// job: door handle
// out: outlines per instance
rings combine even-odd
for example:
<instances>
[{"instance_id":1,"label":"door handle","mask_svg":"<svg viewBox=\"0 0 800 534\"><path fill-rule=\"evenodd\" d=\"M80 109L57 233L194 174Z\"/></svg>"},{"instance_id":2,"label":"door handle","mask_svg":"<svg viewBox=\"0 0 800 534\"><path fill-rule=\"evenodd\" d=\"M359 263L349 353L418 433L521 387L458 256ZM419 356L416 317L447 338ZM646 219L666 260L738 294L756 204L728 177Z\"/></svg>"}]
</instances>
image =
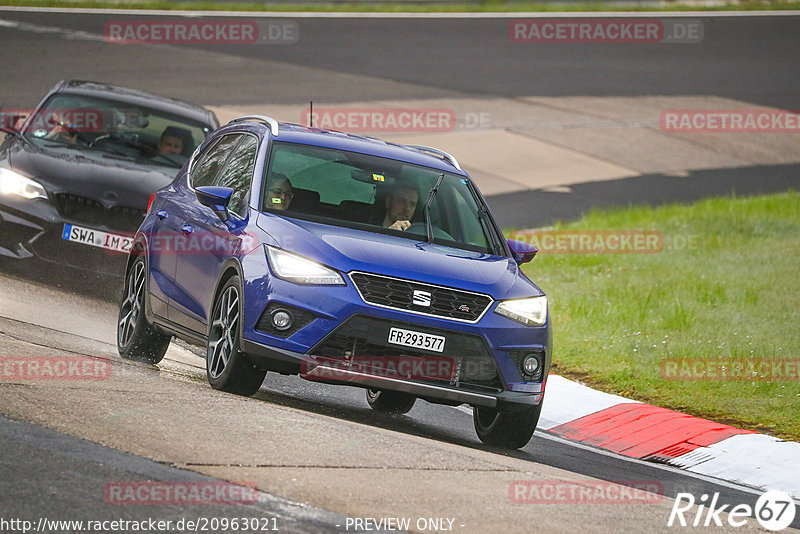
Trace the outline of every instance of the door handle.
<instances>
[{"instance_id":1,"label":"door handle","mask_svg":"<svg viewBox=\"0 0 800 534\"><path fill-rule=\"evenodd\" d=\"M181 231L182 231L184 235L188 235L192 233L193 229L192 225L188 224L183 224L181 227Z\"/></svg>"},{"instance_id":2,"label":"door handle","mask_svg":"<svg viewBox=\"0 0 800 534\"><path fill-rule=\"evenodd\" d=\"M160 219L162 220L167 217L168 213L167 214L166 210L161 209L156 212L156 216Z\"/></svg>"}]
</instances>

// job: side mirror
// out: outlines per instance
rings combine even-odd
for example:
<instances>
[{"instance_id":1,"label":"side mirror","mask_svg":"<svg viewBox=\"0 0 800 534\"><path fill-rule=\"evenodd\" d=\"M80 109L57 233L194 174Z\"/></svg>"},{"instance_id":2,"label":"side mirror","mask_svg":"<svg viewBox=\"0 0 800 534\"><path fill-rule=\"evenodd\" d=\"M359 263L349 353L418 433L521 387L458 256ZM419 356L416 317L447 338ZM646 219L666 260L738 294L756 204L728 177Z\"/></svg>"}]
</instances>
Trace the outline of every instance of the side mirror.
<instances>
[{"instance_id":1,"label":"side mirror","mask_svg":"<svg viewBox=\"0 0 800 534\"><path fill-rule=\"evenodd\" d=\"M0 117L0 131L9 135L20 135L19 130L15 128L13 124L8 124Z\"/></svg>"},{"instance_id":2,"label":"side mirror","mask_svg":"<svg viewBox=\"0 0 800 534\"><path fill-rule=\"evenodd\" d=\"M512 239L507 239L507 243L512 253L515 262L520 265L531 261L540 250L535 246L525 242Z\"/></svg>"},{"instance_id":3,"label":"side mirror","mask_svg":"<svg viewBox=\"0 0 800 534\"><path fill-rule=\"evenodd\" d=\"M201 186L196 189L196 195L200 203L212 209L222 221L227 221L229 217L228 206L233 192L233 188L213 186Z\"/></svg>"}]
</instances>

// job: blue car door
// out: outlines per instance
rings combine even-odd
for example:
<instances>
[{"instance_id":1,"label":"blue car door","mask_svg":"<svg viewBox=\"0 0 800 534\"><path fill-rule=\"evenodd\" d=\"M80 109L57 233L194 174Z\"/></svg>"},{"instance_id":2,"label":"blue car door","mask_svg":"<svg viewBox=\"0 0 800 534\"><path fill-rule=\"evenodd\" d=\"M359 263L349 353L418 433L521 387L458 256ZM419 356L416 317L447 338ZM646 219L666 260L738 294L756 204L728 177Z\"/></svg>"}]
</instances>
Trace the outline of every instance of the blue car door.
<instances>
[{"instance_id":1,"label":"blue car door","mask_svg":"<svg viewBox=\"0 0 800 534\"><path fill-rule=\"evenodd\" d=\"M210 208L199 203L193 191L183 211L182 229L189 237L190 248L177 256L176 280L183 299L174 306L175 311L183 315L181 323L205 335L208 314L212 304L214 287L223 263L231 256L237 254L246 238L245 229L247 225L249 192L258 145L258 138L249 134L240 134L235 145L227 145L228 157L210 185L233 188L233 193L228 207L229 215L225 222ZM195 181L194 186L204 185Z\"/></svg>"},{"instance_id":2,"label":"blue car door","mask_svg":"<svg viewBox=\"0 0 800 534\"><path fill-rule=\"evenodd\" d=\"M174 237L179 231L177 223L180 209L176 199L180 197L181 181L185 182L185 175L160 192L151 209L155 215L148 244L150 277L149 284L152 310L155 314L165 318L169 317L168 308L170 301L176 294L175 280L176 264L174 246Z\"/></svg>"}]
</instances>

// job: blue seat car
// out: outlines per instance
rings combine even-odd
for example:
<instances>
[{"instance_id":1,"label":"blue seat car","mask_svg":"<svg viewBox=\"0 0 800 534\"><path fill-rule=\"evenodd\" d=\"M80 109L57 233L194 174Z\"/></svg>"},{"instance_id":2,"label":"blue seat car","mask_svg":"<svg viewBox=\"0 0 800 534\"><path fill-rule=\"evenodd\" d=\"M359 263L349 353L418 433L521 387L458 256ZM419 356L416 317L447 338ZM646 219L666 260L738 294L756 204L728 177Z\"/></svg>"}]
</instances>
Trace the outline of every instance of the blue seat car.
<instances>
[{"instance_id":1,"label":"blue seat car","mask_svg":"<svg viewBox=\"0 0 800 534\"><path fill-rule=\"evenodd\" d=\"M537 253L530 244L504 239L478 189L453 156L434 148L400 145L362 136L281 123L266 116L241 117L212 133L194 153L170 185L151 196L146 217L136 233L127 264L125 290L118 315L118 349L123 358L152 363L160 362L173 336L205 346L207 377L212 387L243 396L257 393L268 371L301 375L304 379L365 388L369 404L377 411L396 414L409 412L418 397L432 403L473 406L475 430L483 443L517 449L529 442L539 418L553 347L546 295L519 269Z\"/></svg>"}]
</instances>

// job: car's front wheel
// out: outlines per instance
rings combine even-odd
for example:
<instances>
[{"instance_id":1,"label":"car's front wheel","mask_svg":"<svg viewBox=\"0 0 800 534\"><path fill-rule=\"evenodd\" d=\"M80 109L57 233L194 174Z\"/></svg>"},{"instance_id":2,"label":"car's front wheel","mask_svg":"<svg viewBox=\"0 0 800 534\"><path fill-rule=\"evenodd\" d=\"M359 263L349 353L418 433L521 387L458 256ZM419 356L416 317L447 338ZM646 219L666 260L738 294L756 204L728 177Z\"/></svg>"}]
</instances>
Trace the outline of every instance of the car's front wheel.
<instances>
[{"instance_id":1,"label":"car's front wheel","mask_svg":"<svg viewBox=\"0 0 800 534\"><path fill-rule=\"evenodd\" d=\"M206 369L208 381L213 388L235 394L246 396L251 396L259 390L267 371L255 368L240 350L240 332L243 308L242 303L239 276L231 276L221 289L213 307L207 342Z\"/></svg>"},{"instance_id":2,"label":"car's front wheel","mask_svg":"<svg viewBox=\"0 0 800 534\"><path fill-rule=\"evenodd\" d=\"M473 408L473 419L476 432L480 440L485 444L495 446L512 449L518 449L523 447L530 441L538 422L543 404L543 398L539 404L514 411L504 412L489 408L477 406Z\"/></svg>"},{"instance_id":3,"label":"car's front wheel","mask_svg":"<svg viewBox=\"0 0 800 534\"><path fill-rule=\"evenodd\" d=\"M147 323L144 310L147 272L145 260L140 255L135 261L126 278L125 286L118 317L117 341L119 354L125 359L153 364L160 362L163 358L169 345L171 337L159 332Z\"/></svg>"},{"instance_id":4,"label":"car's front wheel","mask_svg":"<svg viewBox=\"0 0 800 534\"><path fill-rule=\"evenodd\" d=\"M366 394L367 400L371 408L378 412L397 415L406 413L410 411L416 402L416 397L407 393L387 390L367 389Z\"/></svg>"}]
</instances>

